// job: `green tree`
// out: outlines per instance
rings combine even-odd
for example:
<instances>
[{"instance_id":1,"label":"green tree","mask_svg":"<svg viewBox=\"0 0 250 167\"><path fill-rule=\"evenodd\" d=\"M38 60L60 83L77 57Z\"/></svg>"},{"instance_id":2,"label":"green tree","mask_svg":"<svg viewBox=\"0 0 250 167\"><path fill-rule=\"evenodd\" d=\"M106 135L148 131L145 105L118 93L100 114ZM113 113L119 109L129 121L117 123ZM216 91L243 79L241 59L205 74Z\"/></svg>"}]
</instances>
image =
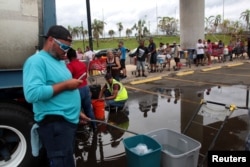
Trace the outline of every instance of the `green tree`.
<instances>
[{"instance_id":1,"label":"green tree","mask_svg":"<svg viewBox=\"0 0 250 167\"><path fill-rule=\"evenodd\" d=\"M135 23L133 27L132 26L131 30L135 30L138 32L135 34L138 38L138 40L139 40L143 38L143 31L146 23L145 20L141 20L141 19L136 23Z\"/></svg>"},{"instance_id":2,"label":"green tree","mask_svg":"<svg viewBox=\"0 0 250 167\"><path fill-rule=\"evenodd\" d=\"M103 35L104 24L105 24L104 22L100 20L94 19L93 23L92 24L93 37L96 39L97 49L99 46L99 35Z\"/></svg>"},{"instance_id":3,"label":"green tree","mask_svg":"<svg viewBox=\"0 0 250 167\"><path fill-rule=\"evenodd\" d=\"M223 33L226 34L224 33L229 33L230 20L226 19L225 18L221 25L222 34Z\"/></svg>"},{"instance_id":4,"label":"green tree","mask_svg":"<svg viewBox=\"0 0 250 167\"><path fill-rule=\"evenodd\" d=\"M120 22L118 23L117 24L119 33L119 37L121 37L121 31L123 30L123 26L121 22Z\"/></svg>"},{"instance_id":5,"label":"green tree","mask_svg":"<svg viewBox=\"0 0 250 167\"><path fill-rule=\"evenodd\" d=\"M242 18L245 22L246 20L246 30L250 30L249 24L250 20L250 10L248 9L243 12L241 14L240 18Z\"/></svg>"},{"instance_id":6,"label":"green tree","mask_svg":"<svg viewBox=\"0 0 250 167\"><path fill-rule=\"evenodd\" d=\"M115 31L113 30L109 30L108 33L111 38L113 37L114 38Z\"/></svg>"},{"instance_id":7,"label":"green tree","mask_svg":"<svg viewBox=\"0 0 250 167\"><path fill-rule=\"evenodd\" d=\"M161 31L166 33L166 35L173 35L177 30L177 22L178 22L175 18L171 17L158 17L160 18L158 26L160 30Z\"/></svg>"},{"instance_id":8,"label":"green tree","mask_svg":"<svg viewBox=\"0 0 250 167\"><path fill-rule=\"evenodd\" d=\"M207 33L211 32L211 28L214 16L208 16L210 17L205 17L205 32Z\"/></svg>"},{"instance_id":9,"label":"green tree","mask_svg":"<svg viewBox=\"0 0 250 167\"><path fill-rule=\"evenodd\" d=\"M71 35L73 30L73 29L69 24L67 28L70 33Z\"/></svg>"},{"instance_id":10,"label":"green tree","mask_svg":"<svg viewBox=\"0 0 250 167\"><path fill-rule=\"evenodd\" d=\"M221 15L217 15L214 19L213 22L214 28L214 32L217 32L217 27L220 25L221 21Z\"/></svg>"},{"instance_id":11,"label":"green tree","mask_svg":"<svg viewBox=\"0 0 250 167\"><path fill-rule=\"evenodd\" d=\"M72 38L76 38L80 37L81 31L82 28L80 27L73 27L72 32L71 31Z\"/></svg>"},{"instance_id":12,"label":"green tree","mask_svg":"<svg viewBox=\"0 0 250 167\"><path fill-rule=\"evenodd\" d=\"M126 30L126 36L129 37L130 37L131 33L132 35L132 30L128 28Z\"/></svg>"}]
</instances>

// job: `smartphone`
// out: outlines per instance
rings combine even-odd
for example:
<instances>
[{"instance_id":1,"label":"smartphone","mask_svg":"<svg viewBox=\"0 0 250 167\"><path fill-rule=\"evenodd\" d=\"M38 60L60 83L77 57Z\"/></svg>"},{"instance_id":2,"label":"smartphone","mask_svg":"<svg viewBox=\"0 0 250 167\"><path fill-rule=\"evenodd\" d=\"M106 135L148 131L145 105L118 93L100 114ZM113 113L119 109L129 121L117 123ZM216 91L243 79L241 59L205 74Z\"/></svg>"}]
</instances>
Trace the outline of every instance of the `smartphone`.
<instances>
[{"instance_id":1,"label":"smartphone","mask_svg":"<svg viewBox=\"0 0 250 167\"><path fill-rule=\"evenodd\" d=\"M85 75L86 77L86 72L82 74L78 79L79 80L81 80Z\"/></svg>"}]
</instances>

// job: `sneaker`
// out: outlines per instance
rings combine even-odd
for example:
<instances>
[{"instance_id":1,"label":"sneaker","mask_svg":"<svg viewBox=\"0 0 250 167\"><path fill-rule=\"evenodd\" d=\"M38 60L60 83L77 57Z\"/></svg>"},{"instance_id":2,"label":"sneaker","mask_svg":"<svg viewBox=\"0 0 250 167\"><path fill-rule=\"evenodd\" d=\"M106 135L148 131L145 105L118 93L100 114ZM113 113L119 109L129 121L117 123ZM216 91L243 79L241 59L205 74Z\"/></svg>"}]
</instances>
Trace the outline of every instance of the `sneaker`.
<instances>
[{"instance_id":1,"label":"sneaker","mask_svg":"<svg viewBox=\"0 0 250 167\"><path fill-rule=\"evenodd\" d=\"M136 77L140 77L140 75L136 75Z\"/></svg>"},{"instance_id":2,"label":"sneaker","mask_svg":"<svg viewBox=\"0 0 250 167\"><path fill-rule=\"evenodd\" d=\"M146 77L148 77L144 74L141 76Z\"/></svg>"}]
</instances>

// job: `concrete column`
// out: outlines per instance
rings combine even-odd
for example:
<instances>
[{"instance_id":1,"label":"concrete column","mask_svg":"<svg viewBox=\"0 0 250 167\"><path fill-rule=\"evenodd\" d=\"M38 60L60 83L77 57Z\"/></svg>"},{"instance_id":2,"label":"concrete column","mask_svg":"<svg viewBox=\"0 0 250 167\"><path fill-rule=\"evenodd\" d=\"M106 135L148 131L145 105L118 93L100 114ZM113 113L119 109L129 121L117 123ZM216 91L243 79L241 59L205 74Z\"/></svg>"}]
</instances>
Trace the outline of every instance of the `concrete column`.
<instances>
[{"instance_id":1,"label":"concrete column","mask_svg":"<svg viewBox=\"0 0 250 167\"><path fill-rule=\"evenodd\" d=\"M195 48L198 39L202 39L203 40L205 38L204 33L204 29L205 9L205 0L179 0L180 8L180 44L182 48L187 48L185 49L191 48Z\"/></svg>"}]
</instances>

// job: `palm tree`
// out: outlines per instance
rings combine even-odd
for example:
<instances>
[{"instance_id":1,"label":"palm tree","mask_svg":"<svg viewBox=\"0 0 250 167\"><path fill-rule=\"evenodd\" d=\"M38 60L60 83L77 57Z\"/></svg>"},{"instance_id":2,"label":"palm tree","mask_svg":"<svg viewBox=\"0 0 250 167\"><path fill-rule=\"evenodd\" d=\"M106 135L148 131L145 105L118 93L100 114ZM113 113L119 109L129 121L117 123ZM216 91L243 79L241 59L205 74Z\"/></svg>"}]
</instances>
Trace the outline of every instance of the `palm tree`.
<instances>
[{"instance_id":1,"label":"palm tree","mask_svg":"<svg viewBox=\"0 0 250 167\"><path fill-rule=\"evenodd\" d=\"M83 33L83 37L87 36L88 34L88 30L84 29L82 33Z\"/></svg>"},{"instance_id":2,"label":"palm tree","mask_svg":"<svg viewBox=\"0 0 250 167\"><path fill-rule=\"evenodd\" d=\"M68 24L68 28L67 28L70 34L72 34L73 28L69 25Z\"/></svg>"},{"instance_id":3,"label":"palm tree","mask_svg":"<svg viewBox=\"0 0 250 167\"><path fill-rule=\"evenodd\" d=\"M113 30L109 30L108 33L111 38L114 37L115 31Z\"/></svg>"},{"instance_id":4,"label":"palm tree","mask_svg":"<svg viewBox=\"0 0 250 167\"><path fill-rule=\"evenodd\" d=\"M143 37L143 30L145 26L146 23L145 20L141 20L141 18L136 25L136 22L133 27L130 29L133 30L135 29L137 32L138 40L141 40Z\"/></svg>"},{"instance_id":5,"label":"palm tree","mask_svg":"<svg viewBox=\"0 0 250 167\"><path fill-rule=\"evenodd\" d=\"M242 12L240 18L241 18L246 21L246 30L250 30L249 24L250 20L250 11L248 8L246 11Z\"/></svg>"},{"instance_id":6,"label":"palm tree","mask_svg":"<svg viewBox=\"0 0 250 167\"><path fill-rule=\"evenodd\" d=\"M73 27L71 34L72 38L78 38L80 36L81 28L82 27Z\"/></svg>"},{"instance_id":7,"label":"palm tree","mask_svg":"<svg viewBox=\"0 0 250 167\"><path fill-rule=\"evenodd\" d=\"M120 22L118 23L117 24L119 33L119 37L121 37L121 31L123 30L123 26L121 22Z\"/></svg>"},{"instance_id":8,"label":"palm tree","mask_svg":"<svg viewBox=\"0 0 250 167\"><path fill-rule=\"evenodd\" d=\"M93 23L92 21L92 26L93 36L96 40L97 44L97 49L99 46L99 35L102 35L103 34L104 24L105 24L104 22L100 20L94 19Z\"/></svg>"},{"instance_id":9,"label":"palm tree","mask_svg":"<svg viewBox=\"0 0 250 167\"><path fill-rule=\"evenodd\" d=\"M129 37L130 37L131 33L132 35L132 30L128 28L126 30L126 36Z\"/></svg>"},{"instance_id":10,"label":"palm tree","mask_svg":"<svg viewBox=\"0 0 250 167\"><path fill-rule=\"evenodd\" d=\"M217 27L220 25L221 21L221 15L217 15L214 19L213 21L214 29L215 27L214 32L218 31L217 30Z\"/></svg>"},{"instance_id":11,"label":"palm tree","mask_svg":"<svg viewBox=\"0 0 250 167\"><path fill-rule=\"evenodd\" d=\"M225 18L221 25L222 33L229 33L230 20L226 19Z\"/></svg>"},{"instance_id":12,"label":"palm tree","mask_svg":"<svg viewBox=\"0 0 250 167\"><path fill-rule=\"evenodd\" d=\"M205 32L209 33L211 31L211 27L213 20L214 16L208 16L210 17L205 17Z\"/></svg>"}]
</instances>

